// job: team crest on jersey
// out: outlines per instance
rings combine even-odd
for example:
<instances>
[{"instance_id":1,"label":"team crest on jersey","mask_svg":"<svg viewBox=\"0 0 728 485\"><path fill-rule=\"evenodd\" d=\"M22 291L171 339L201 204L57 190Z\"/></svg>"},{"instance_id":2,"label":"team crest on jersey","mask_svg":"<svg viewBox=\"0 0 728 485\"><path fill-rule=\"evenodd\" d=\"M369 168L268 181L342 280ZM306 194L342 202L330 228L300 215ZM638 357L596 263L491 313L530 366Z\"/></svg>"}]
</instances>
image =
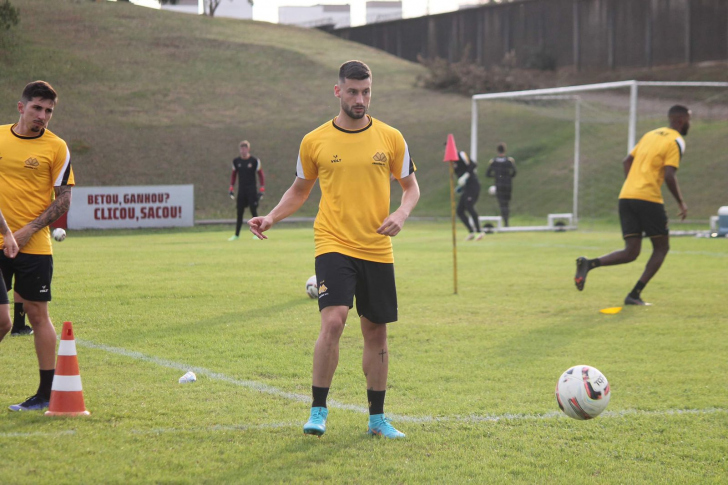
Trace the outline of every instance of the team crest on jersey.
<instances>
[{"instance_id":1,"label":"team crest on jersey","mask_svg":"<svg viewBox=\"0 0 728 485\"><path fill-rule=\"evenodd\" d=\"M322 281L319 287L319 292L318 290L319 296L322 296L328 289L324 283L323 281Z\"/></svg>"},{"instance_id":2,"label":"team crest on jersey","mask_svg":"<svg viewBox=\"0 0 728 485\"><path fill-rule=\"evenodd\" d=\"M252 162L248 163L248 168L252 168L253 164L252 166Z\"/></svg>"},{"instance_id":3,"label":"team crest on jersey","mask_svg":"<svg viewBox=\"0 0 728 485\"><path fill-rule=\"evenodd\" d=\"M29 158L24 162L25 168L34 169L35 171L39 165L39 161L35 158Z\"/></svg>"},{"instance_id":4,"label":"team crest on jersey","mask_svg":"<svg viewBox=\"0 0 728 485\"><path fill-rule=\"evenodd\" d=\"M379 162L386 163L387 161L387 155L381 152L378 152L372 157L374 161Z\"/></svg>"},{"instance_id":5,"label":"team crest on jersey","mask_svg":"<svg viewBox=\"0 0 728 485\"><path fill-rule=\"evenodd\" d=\"M338 163L342 161L338 156L339 155L334 155L332 161L331 159L331 163Z\"/></svg>"}]
</instances>

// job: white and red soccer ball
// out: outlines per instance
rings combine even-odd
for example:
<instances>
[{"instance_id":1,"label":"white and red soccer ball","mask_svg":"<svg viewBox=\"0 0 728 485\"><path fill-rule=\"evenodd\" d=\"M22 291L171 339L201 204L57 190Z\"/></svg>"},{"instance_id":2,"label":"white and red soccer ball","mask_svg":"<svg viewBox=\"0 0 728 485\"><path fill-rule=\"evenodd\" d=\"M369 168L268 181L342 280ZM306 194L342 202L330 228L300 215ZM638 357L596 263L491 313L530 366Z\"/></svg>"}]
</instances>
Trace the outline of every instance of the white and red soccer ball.
<instances>
[{"instance_id":1,"label":"white and red soccer ball","mask_svg":"<svg viewBox=\"0 0 728 485\"><path fill-rule=\"evenodd\" d=\"M585 365L577 365L564 372L557 382L555 393L556 399L560 408L567 416L579 420L587 420L598 416L608 405L610 398L610 387L606 377L596 368Z\"/></svg>"},{"instance_id":2,"label":"white and red soccer ball","mask_svg":"<svg viewBox=\"0 0 728 485\"><path fill-rule=\"evenodd\" d=\"M316 299L318 296L318 289L317 280L315 274L307 280L305 289L308 296L312 299Z\"/></svg>"}]
</instances>

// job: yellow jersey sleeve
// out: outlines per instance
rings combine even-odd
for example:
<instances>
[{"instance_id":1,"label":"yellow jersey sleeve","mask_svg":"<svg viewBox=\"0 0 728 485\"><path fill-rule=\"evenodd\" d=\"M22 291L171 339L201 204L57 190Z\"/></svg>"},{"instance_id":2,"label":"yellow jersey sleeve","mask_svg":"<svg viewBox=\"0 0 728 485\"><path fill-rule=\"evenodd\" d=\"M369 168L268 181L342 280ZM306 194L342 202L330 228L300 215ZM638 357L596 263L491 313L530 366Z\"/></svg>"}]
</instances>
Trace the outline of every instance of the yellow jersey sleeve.
<instances>
[{"instance_id":1,"label":"yellow jersey sleeve","mask_svg":"<svg viewBox=\"0 0 728 485\"><path fill-rule=\"evenodd\" d=\"M318 168L315 157L314 142L313 137L309 134L303 138L300 146L296 169L296 177L309 180L315 180L318 176Z\"/></svg>"},{"instance_id":2,"label":"yellow jersey sleeve","mask_svg":"<svg viewBox=\"0 0 728 485\"><path fill-rule=\"evenodd\" d=\"M414 172L416 168L409 152L408 145L399 131L396 131L396 136L394 136L393 156L390 170L393 176L398 180L408 176Z\"/></svg>"},{"instance_id":3,"label":"yellow jersey sleeve","mask_svg":"<svg viewBox=\"0 0 728 485\"><path fill-rule=\"evenodd\" d=\"M75 181L70 161L70 151L67 146L66 143L61 140L59 147L51 165L51 176L54 181L53 185L54 187L65 186L71 186L75 185Z\"/></svg>"},{"instance_id":4,"label":"yellow jersey sleeve","mask_svg":"<svg viewBox=\"0 0 728 485\"><path fill-rule=\"evenodd\" d=\"M678 169L680 163L684 146L684 142L681 137L677 137L674 143L669 144L665 151L664 166L672 166Z\"/></svg>"}]
</instances>

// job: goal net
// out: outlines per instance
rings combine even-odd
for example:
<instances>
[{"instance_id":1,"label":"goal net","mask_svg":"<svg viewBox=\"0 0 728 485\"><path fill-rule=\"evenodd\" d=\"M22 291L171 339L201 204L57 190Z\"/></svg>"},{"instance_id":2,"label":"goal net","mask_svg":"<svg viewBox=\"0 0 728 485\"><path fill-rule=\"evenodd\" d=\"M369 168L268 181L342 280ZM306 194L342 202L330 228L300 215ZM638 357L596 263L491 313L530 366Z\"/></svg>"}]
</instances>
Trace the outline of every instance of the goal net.
<instances>
[{"instance_id":1,"label":"goal net","mask_svg":"<svg viewBox=\"0 0 728 485\"><path fill-rule=\"evenodd\" d=\"M618 221L617 200L624 178L622 160L645 132L668 125L667 112L672 105L680 104L692 109L691 129L685 139L687 148L677 177L689 208L689 219L706 223L719 207L728 203L725 187L728 175L728 83L708 82L656 82L625 81L619 82L505 93L480 94L472 97L471 157L479 162L479 175L485 188L494 182L485 177L488 161L496 155L496 146L503 141L507 144L508 154L515 159L518 172L514 180L510 212L515 223L521 225L545 225L548 214L571 213L581 229L598 223ZM484 190L477 207L481 215L498 215L498 202ZM663 194L670 219L675 222L676 210L672 195L663 186Z\"/></svg>"}]
</instances>

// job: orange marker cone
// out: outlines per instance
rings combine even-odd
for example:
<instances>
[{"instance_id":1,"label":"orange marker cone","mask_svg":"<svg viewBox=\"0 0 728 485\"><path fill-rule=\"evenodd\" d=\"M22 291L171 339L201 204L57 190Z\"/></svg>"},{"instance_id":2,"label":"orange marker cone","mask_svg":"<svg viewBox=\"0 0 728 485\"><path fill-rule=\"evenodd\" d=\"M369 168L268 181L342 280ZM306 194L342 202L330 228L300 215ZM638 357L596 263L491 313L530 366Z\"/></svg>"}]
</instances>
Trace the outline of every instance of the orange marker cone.
<instances>
[{"instance_id":1,"label":"orange marker cone","mask_svg":"<svg viewBox=\"0 0 728 485\"><path fill-rule=\"evenodd\" d=\"M453 162L459 160L458 152L455 143L454 137L452 134L448 134L447 142L445 151L445 155L443 161L446 162Z\"/></svg>"},{"instance_id":2,"label":"orange marker cone","mask_svg":"<svg viewBox=\"0 0 728 485\"><path fill-rule=\"evenodd\" d=\"M45 415L59 416L60 415L71 416L91 414L85 408L74 337L71 322L64 322L61 336L55 373L53 381L49 408Z\"/></svg>"}]
</instances>

